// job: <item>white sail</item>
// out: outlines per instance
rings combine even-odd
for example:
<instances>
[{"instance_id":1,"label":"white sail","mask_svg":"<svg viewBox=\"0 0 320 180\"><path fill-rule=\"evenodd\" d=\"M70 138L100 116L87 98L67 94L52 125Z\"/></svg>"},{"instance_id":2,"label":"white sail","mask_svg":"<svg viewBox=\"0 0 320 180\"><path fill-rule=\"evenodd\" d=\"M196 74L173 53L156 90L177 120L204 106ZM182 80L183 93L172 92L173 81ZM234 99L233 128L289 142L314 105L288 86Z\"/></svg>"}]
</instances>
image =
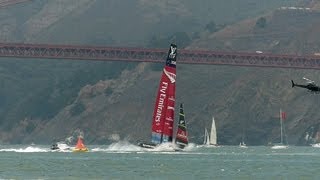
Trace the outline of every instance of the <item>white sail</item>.
<instances>
[{"instance_id":1,"label":"white sail","mask_svg":"<svg viewBox=\"0 0 320 180\"><path fill-rule=\"evenodd\" d=\"M205 145L209 145L210 143L210 139L209 134L206 128L205 127L204 141L203 145L204 144Z\"/></svg>"},{"instance_id":2,"label":"white sail","mask_svg":"<svg viewBox=\"0 0 320 180\"><path fill-rule=\"evenodd\" d=\"M210 144L212 145L216 145L217 143L217 135L215 121L213 116L212 118L212 123L210 135Z\"/></svg>"},{"instance_id":3,"label":"white sail","mask_svg":"<svg viewBox=\"0 0 320 180\"><path fill-rule=\"evenodd\" d=\"M284 149L288 148L288 145L285 145L283 142L283 133L284 135L283 130L283 119L284 121L283 117L283 113L281 109L280 110L280 143L276 144L270 148L275 149Z\"/></svg>"}]
</instances>

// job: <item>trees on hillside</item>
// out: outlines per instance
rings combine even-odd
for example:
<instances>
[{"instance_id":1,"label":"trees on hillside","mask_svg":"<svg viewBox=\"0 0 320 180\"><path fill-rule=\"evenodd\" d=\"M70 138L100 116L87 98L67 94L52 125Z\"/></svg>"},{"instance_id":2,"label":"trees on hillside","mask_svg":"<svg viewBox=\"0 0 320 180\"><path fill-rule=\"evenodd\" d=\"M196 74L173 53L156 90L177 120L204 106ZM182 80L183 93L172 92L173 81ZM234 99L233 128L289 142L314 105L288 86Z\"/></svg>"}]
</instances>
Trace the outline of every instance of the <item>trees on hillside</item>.
<instances>
[{"instance_id":1,"label":"trees on hillside","mask_svg":"<svg viewBox=\"0 0 320 180\"><path fill-rule=\"evenodd\" d=\"M217 31L217 26L214 21L210 21L205 27L205 30L210 31L208 32L212 33Z\"/></svg>"},{"instance_id":2,"label":"trees on hillside","mask_svg":"<svg viewBox=\"0 0 320 180\"><path fill-rule=\"evenodd\" d=\"M154 36L150 39L149 43L149 47L162 48L167 48L169 43L174 43L178 44L178 48L183 48L189 45L191 42L192 41L188 34L185 32L175 32L175 33L165 36L166 35L160 36Z\"/></svg>"},{"instance_id":3,"label":"trees on hillside","mask_svg":"<svg viewBox=\"0 0 320 180\"><path fill-rule=\"evenodd\" d=\"M267 21L265 17L260 17L256 22L256 27L261 28L265 28L267 24Z\"/></svg>"}]
</instances>

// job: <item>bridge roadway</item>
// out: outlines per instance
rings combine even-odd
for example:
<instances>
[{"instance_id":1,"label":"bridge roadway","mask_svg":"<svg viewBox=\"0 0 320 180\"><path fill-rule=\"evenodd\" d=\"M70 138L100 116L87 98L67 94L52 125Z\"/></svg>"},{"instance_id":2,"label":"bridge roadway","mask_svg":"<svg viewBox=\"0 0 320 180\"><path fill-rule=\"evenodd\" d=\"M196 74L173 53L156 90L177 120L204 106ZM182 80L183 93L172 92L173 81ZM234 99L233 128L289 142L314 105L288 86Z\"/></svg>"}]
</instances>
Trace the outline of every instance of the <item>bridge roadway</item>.
<instances>
[{"instance_id":1,"label":"bridge roadway","mask_svg":"<svg viewBox=\"0 0 320 180\"><path fill-rule=\"evenodd\" d=\"M164 63L168 49L151 49L126 47L106 47L90 46L68 45L31 44L13 43L0 43L0 57L32 58L51 59L89 60L100 61L116 61L139 62L145 62ZM257 67L293 68L306 69L320 69L320 56L308 56L286 55L260 53L228 52L222 52L206 50L178 50L178 64L195 64L218 65L246 66Z\"/></svg>"}]
</instances>

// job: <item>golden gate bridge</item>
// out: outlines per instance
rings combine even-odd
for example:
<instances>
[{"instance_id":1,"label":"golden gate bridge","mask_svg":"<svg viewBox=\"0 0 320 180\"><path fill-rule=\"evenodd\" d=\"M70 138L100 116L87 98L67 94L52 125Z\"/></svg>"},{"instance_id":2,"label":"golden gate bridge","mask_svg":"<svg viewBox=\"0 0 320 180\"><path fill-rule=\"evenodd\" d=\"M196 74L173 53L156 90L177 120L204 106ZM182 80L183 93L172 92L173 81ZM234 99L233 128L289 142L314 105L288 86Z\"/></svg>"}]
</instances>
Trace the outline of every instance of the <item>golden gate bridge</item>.
<instances>
[{"instance_id":1,"label":"golden gate bridge","mask_svg":"<svg viewBox=\"0 0 320 180\"><path fill-rule=\"evenodd\" d=\"M0 43L0 57L32 58L49 59L59 59L82 60L107 61L147 62L163 63L167 53L167 49L152 49L140 48L118 47L108 47L69 45L32 44L16 43ZM179 63L184 64L196 64L219 65L247 66L260 67L289 68L312 69L320 69L320 56L308 55L301 56L293 55L274 54L264 53L259 54L255 53L235 52L227 52L204 50L185 50L183 49L178 51ZM0 0L0 8L26 2L32 0Z\"/></svg>"},{"instance_id":2,"label":"golden gate bridge","mask_svg":"<svg viewBox=\"0 0 320 180\"><path fill-rule=\"evenodd\" d=\"M0 43L0 57L32 58L33 59L37 58L44 59L59 59L82 60L107 61L145 62L163 63L167 53L167 49L152 49L128 47L104 47L96 46L74 45L62 45L40 44L8 43ZM289 68L310 69L320 69L320 56L310 55L301 56L295 55L289 55L264 53L228 52L205 50L188 50L182 49L178 51L178 60L180 64L195 64L218 65L246 66L259 67Z\"/></svg>"}]
</instances>

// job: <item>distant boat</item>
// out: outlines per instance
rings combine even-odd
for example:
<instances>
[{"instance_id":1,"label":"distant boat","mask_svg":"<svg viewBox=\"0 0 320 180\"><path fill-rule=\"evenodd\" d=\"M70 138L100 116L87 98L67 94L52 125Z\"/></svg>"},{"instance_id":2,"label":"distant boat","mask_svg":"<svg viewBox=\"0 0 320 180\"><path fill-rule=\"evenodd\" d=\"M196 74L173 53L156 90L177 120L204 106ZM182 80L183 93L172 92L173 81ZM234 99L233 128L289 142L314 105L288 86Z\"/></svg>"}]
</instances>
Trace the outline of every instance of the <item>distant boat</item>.
<instances>
[{"instance_id":1,"label":"distant boat","mask_svg":"<svg viewBox=\"0 0 320 180\"><path fill-rule=\"evenodd\" d=\"M285 149L289 147L289 146L284 144L283 141L283 121L285 118L285 112L282 112L281 108L280 110L280 143L278 143L274 144L271 148L274 149Z\"/></svg>"},{"instance_id":2,"label":"distant boat","mask_svg":"<svg viewBox=\"0 0 320 180\"><path fill-rule=\"evenodd\" d=\"M311 144L312 147L320 148L320 143L315 143L317 144Z\"/></svg>"},{"instance_id":3,"label":"distant boat","mask_svg":"<svg viewBox=\"0 0 320 180\"><path fill-rule=\"evenodd\" d=\"M204 140L203 145L210 145L210 136L207 130L207 128L205 128L204 135Z\"/></svg>"},{"instance_id":4,"label":"distant boat","mask_svg":"<svg viewBox=\"0 0 320 180\"><path fill-rule=\"evenodd\" d=\"M243 140L241 143L240 141L239 147L242 148L248 148L244 142Z\"/></svg>"},{"instance_id":5,"label":"distant boat","mask_svg":"<svg viewBox=\"0 0 320 180\"><path fill-rule=\"evenodd\" d=\"M184 111L183 109L183 105L181 102L180 106L179 119L177 131L175 142L178 147L182 149L186 146L188 145L188 137L186 124Z\"/></svg>"},{"instance_id":6,"label":"distant boat","mask_svg":"<svg viewBox=\"0 0 320 180\"><path fill-rule=\"evenodd\" d=\"M57 143L53 143L50 148L52 150L59 150L61 148L59 148Z\"/></svg>"},{"instance_id":7,"label":"distant boat","mask_svg":"<svg viewBox=\"0 0 320 180\"><path fill-rule=\"evenodd\" d=\"M165 66L163 69L162 75L160 81L155 104L154 109L152 123L152 128L151 143L138 142L138 145L145 148L154 148L159 145L163 143L172 143L173 136L174 114L175 101L176 77L176 63L177 47L175 44L171 44L168 52Z\"/></svg>"},{"instance_id":8,"label":"distant boat","mask_svg":"<svg viewBox=\"0 0 320 180\"><path fill-rule=\"evenodd\" d=\"M88 148L84 145L83 141L83 137L81 136L79 136L78 139L77 143L74 149L73 148L73 152L88 152Z\"/></svg>"},{"instance_id":9,"label":"distant boat","mask_svg":"<svg viewBox=\"0 0 320 180\"><path fill-rule=\"evenodd\" d=\"M209 134L206 128L205 129L204 139L203 146L208 147L213 146L211 147L215 147L219 146L217 144L217 137L216 126L215 122L214 117L212 117L212 121L210 135Z\"/></svg>"},{"instance_id":10,"label":"distant boat","mask_svg":"<svg viewBox=\"0 0 320 180\"><path fill-rule=\"evenodd\" d=\"M66 143L62 142L56 142L58 143L53 143L50 148L52 150L63 150L61 151L67 150L71 150L71 149Z\"/></svg>"},{"instance_id":11,"label":"distant boat","mask_svg":"<svg viewBox=\"0 0 320 180\"><path fill-rule=\"evenodd\" d=\"M243 129L242 136L242 140L239 145L240 148L248 148L244 141L245 137L244 128Z\"/></svg>"}]
</instances>

